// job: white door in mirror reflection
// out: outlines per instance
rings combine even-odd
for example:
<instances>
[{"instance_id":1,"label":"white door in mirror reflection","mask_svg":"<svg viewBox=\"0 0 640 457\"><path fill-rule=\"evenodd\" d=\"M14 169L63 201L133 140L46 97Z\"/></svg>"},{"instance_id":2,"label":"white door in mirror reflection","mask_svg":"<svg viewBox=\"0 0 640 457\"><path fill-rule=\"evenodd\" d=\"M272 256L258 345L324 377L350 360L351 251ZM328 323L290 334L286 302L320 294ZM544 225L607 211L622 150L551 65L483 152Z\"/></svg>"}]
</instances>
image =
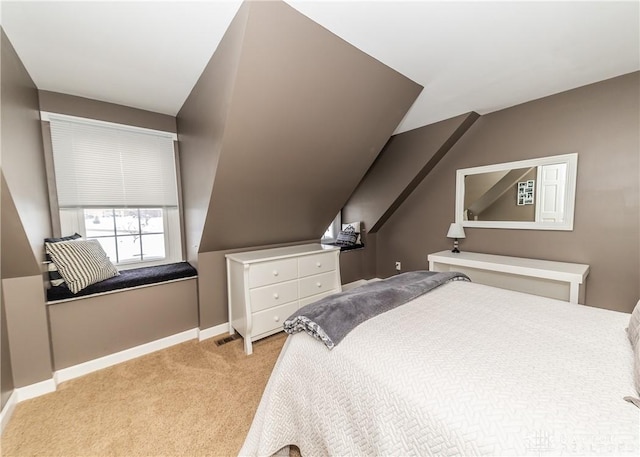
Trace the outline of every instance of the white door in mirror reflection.
<instances>
[{"instance_id":1,"label":"white door in mirror reflection","mask_svg":"<svg viewBox=\"0 0 640 457\"><path fill-rule=\"evenodd\" d=\"M537 189L536 222L562 222L566 219L564 211L565 205L567 166L565 162L558 164L554 164L539 166L537 176L538 185Z\"/></svg>"}]
</instances>

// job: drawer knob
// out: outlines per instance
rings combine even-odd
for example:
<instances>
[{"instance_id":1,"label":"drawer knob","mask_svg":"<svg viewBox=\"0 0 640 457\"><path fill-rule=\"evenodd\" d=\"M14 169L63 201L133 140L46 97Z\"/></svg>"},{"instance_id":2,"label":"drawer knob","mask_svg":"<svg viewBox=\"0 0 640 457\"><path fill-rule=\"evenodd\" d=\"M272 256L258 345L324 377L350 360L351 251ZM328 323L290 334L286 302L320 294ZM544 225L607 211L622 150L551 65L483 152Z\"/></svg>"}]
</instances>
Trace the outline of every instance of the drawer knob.
<instances>
[{"instance_id":1,"label":"drawer knob","mask_svg":"<svg viewBox=\"0 0 640 457\"><path fill-rule=\"evenodd\" d=\"M278 299L279 298L279 294L278 293L274 293L273 296L274 299Z\"/></svg>"},{"instance_id":2,"label":"drawer knob","mask_svg":"<svg viewBox=\"0 0 640 457\"><path fill-rule=\"evenodd\" d=\"M272 272L274 276L278 276L279 273L278 270L273 270L273 272Z\"/></svg>"},{"instance_id":3,"label":"drawer knob","mask_svg":"<svg viewBox=\"0 0 640 457\"><path fill-rule=\"evenodd\" d=\"M279 316L274 316L274 320L275 322L279 322L280 318L279 320Z\"/></svg>"},{"instance_id":4,"label":"drawer knob","mask_svg":"<svg viewBox=\"0 0 640 457\"><path fill-rule=\"evenodd\" d=\"M317 282L316 285L318 288L322 287L322 283L321 282Z\"/></svg>"},{"instance_id":5,"label":"drawer knob","mask_svg":"<svg viewBox=\"0 0 640 457\"><path fill-rule=\"evenodd\" d=\"M316 267L320 268L322 266L321 262L316 262Z\"/></svg>"}]
</instances>

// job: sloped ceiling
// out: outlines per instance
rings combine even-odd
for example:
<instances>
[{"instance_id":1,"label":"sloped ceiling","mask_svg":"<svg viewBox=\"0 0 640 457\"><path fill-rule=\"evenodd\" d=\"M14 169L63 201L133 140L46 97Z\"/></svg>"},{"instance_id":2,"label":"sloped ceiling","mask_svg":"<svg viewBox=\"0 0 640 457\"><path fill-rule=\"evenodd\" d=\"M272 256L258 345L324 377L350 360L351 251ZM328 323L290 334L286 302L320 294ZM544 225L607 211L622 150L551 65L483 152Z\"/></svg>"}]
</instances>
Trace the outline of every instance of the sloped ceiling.
<instances>
[{"instance_id":1,"label":"sloped ceiling","mask_svg":"<svg viewBox=\"0 0 640 457\"><path fill-rule=\"evenodd\" d=\"M420 86L350 45L282 2L256 2L249 3L238 68L222 137L219 156L199 253L245 246L255 246L318 238L345 202L421 90ZM178 116L179 127L187 113L184 108ZM198 84L203 84L211 77L205 73ZM183 158L192 152L182 147Z\"/></svg>"},{"instance_id":2,"label":"sloped ceiling","mask_svg":"<svg viewBox=\"0 0 640 457\"><path fill-rule=\"evenodd\" d=\"M395 132L402 132L472 111L484 114L640 69L640 3L636 1L467 1L287 0L294 8L358 48L426 88ZM237 0L205 1L111 1L1 1L2 23L39 89L81 96L158 112L175 116L219 43L241 2Z\"/></svg>"},{"instance_id":3,"label":"sloped ceiling","mask_svg":"<svg viewBox=\"0 0 640 457\"><path fill-rule=\"evenodd\" d=\"M241 0L219 1L2 1L2 24L39 89L93 99L175 116L213 53L239 7Z\"/></svg>"}]
</instances>

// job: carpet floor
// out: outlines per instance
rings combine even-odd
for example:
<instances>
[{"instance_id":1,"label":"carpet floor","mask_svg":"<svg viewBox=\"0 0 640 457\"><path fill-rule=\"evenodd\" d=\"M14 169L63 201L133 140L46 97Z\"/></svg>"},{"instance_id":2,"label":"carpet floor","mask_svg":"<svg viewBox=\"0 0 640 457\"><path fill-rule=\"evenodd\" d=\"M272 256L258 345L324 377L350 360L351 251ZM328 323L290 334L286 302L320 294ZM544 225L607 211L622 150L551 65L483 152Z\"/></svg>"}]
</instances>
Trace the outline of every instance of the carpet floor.
<instances>
[{"instance_id":1,"label":"carpet floor","mask_svg":"<svg viewBox=\"0 0 640 457\"><path fill-rule=\"evenodd\" d=\"M248 357L244 355L241 338L217 347L213 338L202 342L190 341L60 384L56 392L19 403L1 438L1 455L5 457L45 456L49 457L156 456L236 456L244 441L265 386L285 339L284 332L254 343L254 354Z\"/></svg>"}]
</instances>

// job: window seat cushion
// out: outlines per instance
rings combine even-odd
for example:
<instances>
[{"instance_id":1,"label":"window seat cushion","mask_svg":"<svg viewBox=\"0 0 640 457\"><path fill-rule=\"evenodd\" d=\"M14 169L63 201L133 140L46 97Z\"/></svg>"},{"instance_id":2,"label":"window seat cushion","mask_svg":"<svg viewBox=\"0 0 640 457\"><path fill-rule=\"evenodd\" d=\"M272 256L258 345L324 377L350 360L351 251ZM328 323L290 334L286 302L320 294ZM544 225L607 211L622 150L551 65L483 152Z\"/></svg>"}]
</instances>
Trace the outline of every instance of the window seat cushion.
<instances>
[{"instance_id":1,"label":"window seat cushion","mask_svg":"<svg viewBox=\"0 0 640 457\"><path fill-rule=\"evenodd\" d=\"M91 285L82 290L76 294L72 293L66 285L51 288L47 290L47 301L50 302L70 299L124 289L140 286L160 283L173 280L193 277L197 277L197 270L187 262L180 262L171 264L139 268L128 270L121 270L119 275Z\"/></svg>"},{"instance_id":2,"label":"window seat cushion","mask_svg":"<svg viewBox=\"0 0 640 457\"><path fill-rule=\"evenodd\" d=\"M364 244L355 244L347 246L339 243L321 243L323 244L333 246L339 246L341 251L348 251L352 250L361 249L365 247Z\"/></svg>"}]
</instances>

